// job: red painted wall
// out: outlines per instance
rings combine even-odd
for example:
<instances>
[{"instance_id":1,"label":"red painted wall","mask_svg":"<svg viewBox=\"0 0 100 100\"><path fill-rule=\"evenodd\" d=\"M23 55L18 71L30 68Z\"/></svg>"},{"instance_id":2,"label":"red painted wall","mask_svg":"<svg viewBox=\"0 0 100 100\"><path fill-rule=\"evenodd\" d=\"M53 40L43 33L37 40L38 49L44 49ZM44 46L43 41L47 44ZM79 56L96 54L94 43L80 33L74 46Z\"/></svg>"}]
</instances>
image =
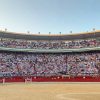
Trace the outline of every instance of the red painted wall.
<instances>
[{"instance_id":1,"label":"red painted wall","mask_svg":"<svg viewBox=\"0 0 100 100\"><path fill-rule=\"evenodd\" d=\"M84 77L86 78L82 77L76 77L72 78L71 76L71 78L67 77L63 77L59 76L60 77L55 77L51 76L53 77L32 77L32 82L100 82L100 77ZM13 77L11 78L5 78L5 82L25 82L25 77ZM0 78L0 82L2 83L3 82L3 78Z\"/></svg>"}]
</instances>

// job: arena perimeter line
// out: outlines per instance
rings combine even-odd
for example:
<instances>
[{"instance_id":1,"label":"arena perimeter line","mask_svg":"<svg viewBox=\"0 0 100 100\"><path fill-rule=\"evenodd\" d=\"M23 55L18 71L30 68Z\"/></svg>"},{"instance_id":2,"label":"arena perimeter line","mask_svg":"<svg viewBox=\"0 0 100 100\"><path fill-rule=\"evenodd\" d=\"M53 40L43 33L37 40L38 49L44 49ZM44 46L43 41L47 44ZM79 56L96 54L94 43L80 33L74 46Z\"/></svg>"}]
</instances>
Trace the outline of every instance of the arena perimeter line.
<instances>
[{"instance_id":1,"label":"arena perimeter line","mask_svg":"<svg viewBox=\"0 0 100 100\"><path fill-rule=\"evenodd\" d=\"M63 100L79 100L81 99L71 98L73 97L68 97L68 95L100 95L100 93L96 92L86 92L84 93L72 93L60 94L56 95L57 98Z\"/></svg>"},{"instance_id":2,"label":"arena perimeter line","mask_svg":"<svg viewBox=\"0 0 100 100\"><path fill-rule=\"evenodd\" d=\"M100 92L84 92L82 93L72 93L60 94L58 95L77 95L77 94L79 95L82 94L80 95L84 94L82 95L88 94L86 95L90 94L94 95L92 94L96 95L94 94L100 94Z\"/></svg>"},{"instance_id":3,"label":"arena perimeter line","mask_svg":"<svg viewBox=\"0 0 100 100\"><path fill-rule=\"evenodd\" d=\"M2 84L4 83L0 83L0 85L6 85L4 84L8 85L9 83L9 85L12 84L20 84L18 85L23 84L100 84L100 82L26 82L28 83L22 82L5 82L7 83Z\"/></svg>"}]
</instances>

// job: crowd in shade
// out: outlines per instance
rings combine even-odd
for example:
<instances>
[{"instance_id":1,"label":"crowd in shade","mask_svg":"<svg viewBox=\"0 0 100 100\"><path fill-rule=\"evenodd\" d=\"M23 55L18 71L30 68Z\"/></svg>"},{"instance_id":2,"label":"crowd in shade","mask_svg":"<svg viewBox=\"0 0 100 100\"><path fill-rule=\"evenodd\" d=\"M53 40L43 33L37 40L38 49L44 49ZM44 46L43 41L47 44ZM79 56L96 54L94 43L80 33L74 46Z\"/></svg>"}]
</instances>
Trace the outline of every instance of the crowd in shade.
<instances>
[{"instance_id":1,"label":"crowd in shade","mask_svg":"<svg viewBox=\"0 0 100 100\"><path fill-rule=\"evenodd\" d=\"M100 53L85 53L63 54L40 54L18 53L10 53L12 52L7 53L1 52L0 55L0 77L9 76L29 76L27 75L34 76L54 76L67 75L78 76L82 76L87 75L85 76L95 75L99 75L100 73Z\"/></svg>"},{"instance_id":2,"label":"crowd in shade","mask_svg":"<svg viewBox=\"0 0 100 100\"><path fill-rule=\"evenodd\" d=\"M83 39L79 40L74 40L70 41L72 40L68 41L36 41L38 40L31 41L16 39L9 39L1 38L0 41L0 47L16 48L27 49L72 49L83 48L96 47L100 46L100 39L89 39L81 40Z\"/></svg>"}]
</instances>

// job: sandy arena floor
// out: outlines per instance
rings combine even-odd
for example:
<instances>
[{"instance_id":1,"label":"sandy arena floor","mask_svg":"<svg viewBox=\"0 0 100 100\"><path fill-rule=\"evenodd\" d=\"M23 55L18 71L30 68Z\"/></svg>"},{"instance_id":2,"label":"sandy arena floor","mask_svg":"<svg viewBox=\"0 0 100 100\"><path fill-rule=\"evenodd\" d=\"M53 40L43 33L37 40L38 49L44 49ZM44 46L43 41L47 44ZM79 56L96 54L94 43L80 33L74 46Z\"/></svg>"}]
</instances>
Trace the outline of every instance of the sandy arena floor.
<instances>
[{"instance_id":1,"label":"sandy arena floor","mask_svg":"<svg viewBox=\"0 0 100 100\"><path fill-rule=\"evenodd\" d=\"M0 100L100 100L100 83L25 83L27 84L23 83L9 83L5 84L0 84Z\"/></svg>"}]
</instances>

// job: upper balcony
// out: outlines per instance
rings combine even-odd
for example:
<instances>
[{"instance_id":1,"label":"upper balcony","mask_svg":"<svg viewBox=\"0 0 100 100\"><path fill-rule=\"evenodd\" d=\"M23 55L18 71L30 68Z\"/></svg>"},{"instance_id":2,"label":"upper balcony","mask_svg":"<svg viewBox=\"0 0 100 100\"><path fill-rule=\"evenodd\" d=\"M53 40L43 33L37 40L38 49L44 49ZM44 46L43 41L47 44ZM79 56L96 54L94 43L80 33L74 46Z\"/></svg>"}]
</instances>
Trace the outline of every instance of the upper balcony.
<instances>
[{"instance_id":1,"label":"upper balcony","mask_svg":"<svg viewBox=\"0 0 100 100\"><path fill-rule=\"evenodd\" d=\"M0 34L0 50L14 51L31 52L54 52L52 53L61 52L76 52L87 51L96 50L100 50L100 31L96 31L77 34L61 35L35 35L23 34L8 32L1 31Z\"/></svg>"}]
</instances>

